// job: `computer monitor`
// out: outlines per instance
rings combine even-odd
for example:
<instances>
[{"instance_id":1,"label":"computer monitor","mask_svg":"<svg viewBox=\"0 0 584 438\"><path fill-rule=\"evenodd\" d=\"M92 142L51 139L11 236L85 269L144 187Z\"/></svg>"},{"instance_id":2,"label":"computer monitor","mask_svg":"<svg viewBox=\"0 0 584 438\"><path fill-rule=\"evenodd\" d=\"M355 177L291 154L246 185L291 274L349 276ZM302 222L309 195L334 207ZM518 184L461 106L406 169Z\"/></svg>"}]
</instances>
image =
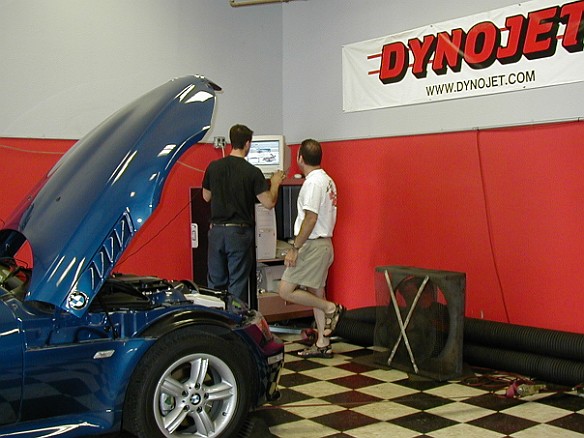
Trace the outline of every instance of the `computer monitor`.
<instances>
[{"instance_id":1,"label":"computer monitor","mask_svg":"<svg viewBox=\"0 0 584 438\"><path fill-rule=\"evenodd\" d=\"M280 170L287 171L290 165L290 149L285 143L284 135L254 135L252 139L249 153L246 158L248 162L258 167L266 177L270 177L275 171Z\"/></svg>"}]
</instances>

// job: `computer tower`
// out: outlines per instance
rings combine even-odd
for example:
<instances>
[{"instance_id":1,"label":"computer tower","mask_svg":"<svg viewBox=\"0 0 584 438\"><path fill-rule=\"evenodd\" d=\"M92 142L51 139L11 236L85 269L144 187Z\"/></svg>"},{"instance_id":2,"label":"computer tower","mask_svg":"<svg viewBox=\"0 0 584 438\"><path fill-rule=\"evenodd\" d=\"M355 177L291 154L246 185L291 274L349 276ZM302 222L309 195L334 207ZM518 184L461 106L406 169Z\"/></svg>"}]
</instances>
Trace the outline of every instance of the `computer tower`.
<instances>
[{"instance_id":1,"label":"computer tower","mask_svg":"<svg viewBox=\"0 0 584 438\"><path fill-rule=\"evenodd\" d=\"M255 205L255 224L256 260L276 259L277 237L276 215L274 209L267 209L259 203Z\"/></svg>"},{"instance_id":2,"label":"computer tower","mask_svg":"<svg viewBox=\"0 0 584 438\"><path fill-rule=\"evenodd\" d=\"M208 266L207 262L208 240L207 234L209 229L210 221L210 204L205 201L202 196L202 188L199 187L190 189L191 205L191 239L193 278L194 282L203 286L207 286L207 278Z\"/></svg>"},{"instance_id":3,"label":"computer tower","mask_svg":"<svg viewBox=\"0 0 584 438\"><path fill-rule=\"evenodd\" d=\"M282 240L286 241L294 238L294 225L297 215L297 204L298 196L302 185L285 185L280 187L280 192L278 202L276 206L277 230L277 234L278 240Z\"/></svg>"}]
</instances>

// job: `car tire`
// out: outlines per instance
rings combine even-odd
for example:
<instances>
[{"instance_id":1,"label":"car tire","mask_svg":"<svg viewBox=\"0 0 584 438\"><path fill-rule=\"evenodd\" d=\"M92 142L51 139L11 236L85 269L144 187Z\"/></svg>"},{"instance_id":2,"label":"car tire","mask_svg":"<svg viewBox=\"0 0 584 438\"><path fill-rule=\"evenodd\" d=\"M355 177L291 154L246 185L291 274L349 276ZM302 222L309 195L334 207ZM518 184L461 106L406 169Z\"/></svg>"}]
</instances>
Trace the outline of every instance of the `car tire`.
<instances>
[{"instance_id":1,"label":"car tire","mask_svg":"<svg viewBox=\"0 0 584 438\"><path fill-rule=\"evenodd\" d=\"M250 380L251 368L248 350L236 336L230 333L221 337L193 327L175 331L159 339L142 358L134 373L127 391L123 424L124 428L141 438L180 437L206 437L210 438L235 436L245 419L250 409L253 385Z\"/></svg>"}]
</instances>

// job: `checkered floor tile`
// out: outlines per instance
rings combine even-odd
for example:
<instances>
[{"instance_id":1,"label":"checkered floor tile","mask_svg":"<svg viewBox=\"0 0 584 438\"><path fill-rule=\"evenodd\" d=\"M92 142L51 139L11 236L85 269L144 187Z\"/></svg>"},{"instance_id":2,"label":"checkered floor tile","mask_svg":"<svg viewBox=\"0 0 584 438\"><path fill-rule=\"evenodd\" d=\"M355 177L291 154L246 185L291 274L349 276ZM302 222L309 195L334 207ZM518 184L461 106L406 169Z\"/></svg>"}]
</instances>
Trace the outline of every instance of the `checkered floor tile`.
<instances>
[{"instance_id":1,"label":"checkered floor tile","mask_svg":"<svg viewBox=\"0 0 584 438\"><path fill-rule=\"evenodd\" d=\"M517 376L496 375L486 370L471 370L470 374L458 381L438 382L378 365L368 359L375 351L338 340L333 344L335 355L333 359L305 359L297 357L296 352L304 348L297 334L278 335L286 342L286 365L280 381L282 397L276 402L261 408L253 415L258 421L265 424L264 430L251 435L255 438L288 437L324 438L427 437L514 437L519 438L584 437L584 398L567 388L555 388L554 392L547 390L522 398L505 398L505 390Z\"/></svg>"}]
</instances>

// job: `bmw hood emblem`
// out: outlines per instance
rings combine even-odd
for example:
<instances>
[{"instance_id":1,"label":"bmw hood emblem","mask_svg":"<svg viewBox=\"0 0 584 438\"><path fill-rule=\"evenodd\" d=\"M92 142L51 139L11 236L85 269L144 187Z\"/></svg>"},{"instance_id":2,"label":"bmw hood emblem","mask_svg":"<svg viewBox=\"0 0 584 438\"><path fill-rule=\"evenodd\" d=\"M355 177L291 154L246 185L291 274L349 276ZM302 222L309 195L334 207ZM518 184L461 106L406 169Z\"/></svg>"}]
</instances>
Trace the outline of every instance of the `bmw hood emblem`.
<instances>
[{"instance_id":1,"label":"bmw hood emblem","mask_svg":"<svg viewBox=\"0 0 584 438\"><path fill-rule=\"evenodd\" d=\"M88 305L89 300L88 296L84 293L79 291L74 291L69 294L68 301L68 307L75 310L79 310L84 308Z\"/></svg>"}]
</instances>

